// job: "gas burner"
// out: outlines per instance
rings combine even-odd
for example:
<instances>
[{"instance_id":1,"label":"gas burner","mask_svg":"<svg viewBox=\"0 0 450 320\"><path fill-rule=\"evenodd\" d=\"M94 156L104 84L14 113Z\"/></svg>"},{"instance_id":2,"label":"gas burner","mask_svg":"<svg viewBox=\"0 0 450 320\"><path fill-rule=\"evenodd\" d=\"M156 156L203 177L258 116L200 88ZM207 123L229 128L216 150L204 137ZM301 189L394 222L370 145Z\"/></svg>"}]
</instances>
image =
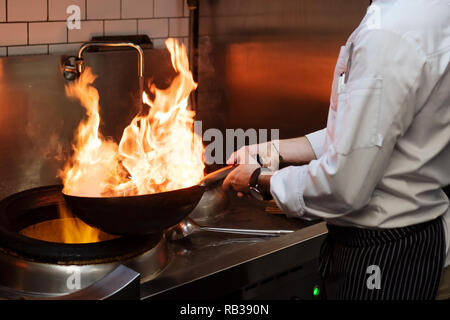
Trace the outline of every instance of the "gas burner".
<instances>
[{"instance_id":1,"label":"gas burner","mask_svg":"<svg viewBox=\"0 0 450 320\"><path fill-rule=\"evenodd\" d=\"M141 281L147 281L153 278L167 265L169 258L165 238L161 233L132 237L113 237L106 235L110 240L88 243L61 243L40 240L25 236L23 231L39 225L58 222L60 218L59 207L65 203L61 192L62 186L48 186L28 190L9 196L0 202L0 292L12 292L20 296L57 296L67 294L89 286L111 272L117 267L122 264L140 273ZM79 283L69 283L71 274L79 278Z\"/></svg>"}]
</instances>

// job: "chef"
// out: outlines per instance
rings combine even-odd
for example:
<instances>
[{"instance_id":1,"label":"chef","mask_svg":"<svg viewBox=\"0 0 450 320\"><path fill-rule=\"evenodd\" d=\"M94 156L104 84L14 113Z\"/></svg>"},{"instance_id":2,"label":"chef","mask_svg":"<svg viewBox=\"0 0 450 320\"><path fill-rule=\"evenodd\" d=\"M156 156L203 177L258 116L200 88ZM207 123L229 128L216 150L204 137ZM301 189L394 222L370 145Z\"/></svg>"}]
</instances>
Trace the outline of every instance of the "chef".
<instances>
[{"instance_id":1,"label":"chef","mask_svg":"<svg viewBox=\"0 0 450 320\"><path fill-rule=\"evenodd\" d=\"M231 155L227 162L239 164L224 182L224 188L232 188L240 195L251 193L266 199L273 197L276 203L288 216L309 219L321 218L327 222L328 233L320 253L320 272L322 276L324 297L330 299L433 299L438 295L448 298L450 209L449 200L441 188L450 184L450 7L449 0L374 0L360 24L341 48L334 74L327 125L325 129L297 138L244 147ZM262 167L277 167L279 160L285 168L275 171Z\"/></svg>"}]
</instances>

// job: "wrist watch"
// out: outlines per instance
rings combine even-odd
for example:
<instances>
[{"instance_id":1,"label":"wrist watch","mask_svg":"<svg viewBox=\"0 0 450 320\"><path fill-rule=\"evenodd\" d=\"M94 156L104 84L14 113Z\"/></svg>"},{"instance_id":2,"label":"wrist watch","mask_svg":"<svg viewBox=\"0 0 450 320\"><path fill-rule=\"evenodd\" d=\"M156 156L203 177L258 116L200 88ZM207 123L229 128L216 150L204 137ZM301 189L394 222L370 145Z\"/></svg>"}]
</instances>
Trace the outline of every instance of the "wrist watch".
<instances>
[{"instance_id":1,"label":"wrist watch","mask_svg":"<svg viewBox=\"0 0 450 320\"><path fill-rule=\"evenodd\" d=\"M271 195L264 192L262 187L258 183L258 179L261 174L262 173L266 172L270 172L272 171L268 168L263 168L259 167L254 171L250 177L249 182L250 194L255 198L258 200L262 201L266 201L272 199Z\"/></svg>"}]
</instances>

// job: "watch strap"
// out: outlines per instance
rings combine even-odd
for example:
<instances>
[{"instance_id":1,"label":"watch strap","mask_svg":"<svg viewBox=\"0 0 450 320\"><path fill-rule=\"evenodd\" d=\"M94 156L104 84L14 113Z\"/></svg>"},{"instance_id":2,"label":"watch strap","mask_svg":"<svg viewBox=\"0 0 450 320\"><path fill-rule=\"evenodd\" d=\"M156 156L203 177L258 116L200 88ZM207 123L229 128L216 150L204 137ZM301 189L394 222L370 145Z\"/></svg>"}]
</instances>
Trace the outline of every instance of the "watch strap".
<instances>
[{"instance_id":1,"label":"watch strap","mask_svg":"<svg viewBox=\"0 0 450 320\"><path fill-rule=\"evenodd\" d=\"M254 170L250 177L249 182L249 186L252 187L256 187L258 183L258 179L261 172L261 167L258 167L258 168Z\"/></svg>"}]
</instances>

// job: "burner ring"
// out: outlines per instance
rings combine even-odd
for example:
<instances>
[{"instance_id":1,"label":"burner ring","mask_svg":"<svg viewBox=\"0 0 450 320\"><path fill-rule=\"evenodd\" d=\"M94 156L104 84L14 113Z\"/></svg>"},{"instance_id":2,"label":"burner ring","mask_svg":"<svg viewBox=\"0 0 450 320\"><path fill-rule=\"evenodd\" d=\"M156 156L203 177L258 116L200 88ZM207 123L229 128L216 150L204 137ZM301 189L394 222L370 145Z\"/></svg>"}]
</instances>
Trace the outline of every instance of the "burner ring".
<instances>
[{"instance_id":1,"label":"burner ring","mask_svg":"<svg viewBox=\"0 0 450 320\"><path fill-rule=\"evenodd\" d=\"M162 238L161 233L142 236L128 237L122 237L110 240L92 243L80 244L68 244L51 242L34 239L22 235L18 232L28 226L44 221L58 218L58 205L64 201L61 191L62 185L52 185L26 190L12 195L0 201L0 249L7 254L33 261L61 264L88 264L103 263L124 260L140 254L156 246Z\"/></svg>"}]
</instances>

